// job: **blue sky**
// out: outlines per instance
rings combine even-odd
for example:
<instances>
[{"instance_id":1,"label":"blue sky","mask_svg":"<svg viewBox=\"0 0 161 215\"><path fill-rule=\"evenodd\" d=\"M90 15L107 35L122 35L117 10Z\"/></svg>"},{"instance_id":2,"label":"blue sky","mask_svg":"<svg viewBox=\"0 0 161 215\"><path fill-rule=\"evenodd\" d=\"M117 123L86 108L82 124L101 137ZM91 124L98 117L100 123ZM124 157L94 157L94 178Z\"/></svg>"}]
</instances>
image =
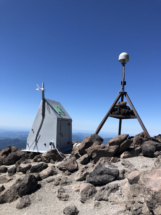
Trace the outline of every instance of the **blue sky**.
<instances>
[{"instance_id":1,"label":"blue sky","mask_svg":"<svg viewBox=\"0 0 161 215\"><path fill-rule=\"evenodd\" d=\"M36 84L45 83L45 97L57 101L61 102L73 120L73 130L94 132L102 119L107 112L121 88L122 70L122 66L118 61L118 57L121 52L127 52L130 57L130 61L126 64L125 73L125 80L128 84L124 87L151 136L161 134L161 73L160 69L161 49L161 0L137 0L133 1L125 0L100 0L29 0L0 0L0 42L0 127L7 127L28 129L31 128L41 100L41 95L36 92ZM122 129L122 133L126 133L132 135L142 132L142 128L136 119L131 120L123 120ZM118 133L118 119L109 118L102 129L102 132L110 133L111 132Z\"/></svg>"}]
</instances>

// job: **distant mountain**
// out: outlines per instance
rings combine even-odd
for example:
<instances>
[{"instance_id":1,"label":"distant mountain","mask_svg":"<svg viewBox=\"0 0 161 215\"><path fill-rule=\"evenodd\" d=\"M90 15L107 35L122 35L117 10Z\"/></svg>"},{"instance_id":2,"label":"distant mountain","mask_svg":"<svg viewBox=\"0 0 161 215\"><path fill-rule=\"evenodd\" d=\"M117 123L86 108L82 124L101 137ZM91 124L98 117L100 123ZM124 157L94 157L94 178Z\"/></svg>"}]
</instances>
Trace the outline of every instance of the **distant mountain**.
<instances>
[{"instance_id":1,"label":"distant mountain","mask_svg":"<svg viewBox=\"0 0 161 215\"><path fill-rule=\"evenodd\" d=\"M18 148L26 148L26 145L27 137L29 133L28 131L6 131L0 130L0 150L4 149L5 148L10 145L10 146L14 146ZM88 133L77 132L72 134L72 141L82 142L87 136L91 135L92 134ZM110 138L103 138L104 140L103 144L105 144L106 145L109 140L113 138L112 137Z\"/></svg>"},{"instance_id":2,"label":"distant mountain","mask_svg":"<svg viewBox=\"0 0 161 215\"><path fill-rule=\"evenodd\" d=\"M22 149L22 148L26 148L26 140L15 139L11 139L7 138L9 139L0 139L0 150L1 150L7 147L8 146L14 146L14 147Z\"/></svg>"}]
</instances>

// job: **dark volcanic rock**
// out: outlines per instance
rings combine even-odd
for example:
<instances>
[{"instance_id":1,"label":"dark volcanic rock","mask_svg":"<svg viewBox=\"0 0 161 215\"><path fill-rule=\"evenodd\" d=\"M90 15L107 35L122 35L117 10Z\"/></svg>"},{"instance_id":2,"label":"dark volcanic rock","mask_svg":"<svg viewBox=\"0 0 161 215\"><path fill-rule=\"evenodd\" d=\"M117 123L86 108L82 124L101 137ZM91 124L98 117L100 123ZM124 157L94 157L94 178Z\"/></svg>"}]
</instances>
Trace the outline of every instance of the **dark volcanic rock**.
<instances>
[{"instance_id":1,"label":"dark volcanic rock","mask_svg":"<svg viewBox=\"0 0 161 215\"><path fill-rule=\"evenodd\" d=\"M69 206L65 208L64 207L63 213L66 215L77 215L79 212L76 206L72 205Z\"/></svg>"},{"instance_id":2,"label":"dark volcanic rock","mask_svg":"<svg viewBox=\"0 0 161 215\"><path fill-rule=\"evenodd\" d=\"M125 135L119 135L112 139L107 142L107 145L111 146L116 145L121 145L121 143L122 143L126 140L129 135L127 134L123 134Z\"/></svg>"},{"instance_id":3,"label":"dark volcanic rock","mask_svg":"<svg viewBox=\"0 0 161 215\"><path fill-rule=\"evenodd\" d=\"M31 200L29 196L24 196L21 198L20 199L16 206L17 209L21 209L27 207L31 204Z\"/></svg>"},{"instance_id":4,"label":"dark volcanic rock","mask_svg":"<svg viewBox=\"0 0 161 215\"><path fill-rule=\"evenodd\" d=\"M1 193L4 189L5 191L5 189L4 185L1 185L0 187L0 191Z\"/></svg>"},{"instance_id":5,"label":"dark volcanic rock","mask_svg":"<svg viewBox=\"0 0 161 215\"><path fill-rule=\"evenodd\" d=\"M128 139L126 140L122 143L121 144L119 150L116 152L119 154L123 152L129 148L133 141L132 139Z\"/></svg>"},{"instance_id":6,"label":"dark volcanic rock","mask_svg":"<svg viewBox=\"0 0 161 215\"><path fill-rule=\"evenodd\" d=\"M99 165L90 173L89 174L86 179L88 183L90 183L94 185L104 185L115 180L118 177L119 173L118 169L116 169L108 168L103 165Z\"/></svg>"},{"instance_id":7,"label":"dark volcanic rock","mask_svg":"<svg viewBox=\"0 0 161 215\"><path fill-rule=\"evenodd\" d=\"M5 166L0 166L0 173L6 173L8 170Z\"/></svg>"},{"instance_id":8,"label":"dark volcanic rock","mask_svg":"<svg viewBox=\"0 0 161 215\"><path fill-rule=\"evenodd\" d=\"M93 134L91 135L86 137L81 143L79 147L79 153L82 155L86 153L86 151L85 150L91 146L92 146L95 141L99 142L101 145L103 143L103 139L98 135L97 134Z\"/></svg>"},{"instance_id":9,"label":"dark volcanic rock","mask_svg":"<svg viewBox=\"0 0 161 215\"><path fill-rule=\"evenodd\" d=\"M37 164L32 166L30 170L31 173L37 172L41 172L42 170L47 168L49 166L47 164L42 162L43 163L39 163Z\"/></svg>"},{"instance_id":10,"label":"dark volcanic rock","mask_svg":"<svg viewBox=\"0 0 161 215\"><path fill-rule=\"evenodd\" d=\"M0 151L0 165L4 164L3 163L3 161L11 152L11 146L8 146L8 147Z\"/></svg>"},{"instance_id":11,"label":"dark volcanic rock","mask_svg":"<svg viewBox=\"0 0 161 215\"><path fill-rule=\"evenodd\" d=\"M83 155L83 156L79 158L79 161L80 163L85 165L86 164L89 162L89 158L87 154Z\"/></svg>"},{"instance_id":12,"label":"dark volcanic rock","mask_svg":"<svg viewBox=\"0 0 161 215\"><path fill-rule=\"evenodd\" d=\"M75 158L74 157L69 159L68 159L65 161L64 161L57 166L57 168L63 171L69 170L67 171L73 172L77 170L78 170L78 165Z\"/></svg>"},{"instance_id":13,"label":"dark volcanic rock","mask_svg":"<svg viewBox=\"0 0 161 215\"><path fill-rule=\"evenodd\" d=\"M133 141L133 143L134 147L141 146L143 142L144 142L150 138L145 134L147 133L144 132L142 132L134 136Z\"/></svg>"},{"instance_id":14,"label":"dark volcanic rock","mask_svg":"<svg viewBox=\"0 0 161 215\"><path fill-rule=\"evenodd\" d=\"M16 167L14 166L8 169L8 175L11 176L15 174L16 172Z\"/></svg>"},{"instance_id":15,"label":"dark volcanic rock","mask_svg":"<svg viewBox=\"0 0 161 215\"><path fill-rule=\"evenodd\" d=\"M145 141L142 145L142 147L141 145L143 155L149 157L153 157L154 153L156 150L156 143L153 141Z\"/></svg>"},{"instance_id":16,"label":"dark volcanic rock","mask_svg":"<svg viewBox=\"0 0 161 215\"><path fill-rule=\"evenodd\" d=\"M26 175L23 179L19 179L9 188L0 195L0 204L8 202L11 202L15 200L20 197L21 197L34 190L35 190L35 189L37 185L37 179L32 175Z\"/></svg>"},{"instance_id":17,"label":"dark volcanic rock","mask_svg":"<svg viewBox=\"0 0 161 215\"><path fill-rule=\"evenodd\" d=\"M19 160L26 152L20 151L22 150L18 150L14 152L12 152L3 160L3 164L6 165L16 164L14 163Z\"/></svg>"},{"instance_id":18,"label":"dark volcanic rock","mask_svg":"<svg viewBox=\"0 0 161 215\"><path fill-rule=\"evenodd\" d=\"M43 159L41 160L47 163L50 163L51 160L56 161L62 161L65 157L65 155L64 154L60 152L58 153L57 149L52 149L42 154L41 158Z\"/></svg>"}]
</instances>

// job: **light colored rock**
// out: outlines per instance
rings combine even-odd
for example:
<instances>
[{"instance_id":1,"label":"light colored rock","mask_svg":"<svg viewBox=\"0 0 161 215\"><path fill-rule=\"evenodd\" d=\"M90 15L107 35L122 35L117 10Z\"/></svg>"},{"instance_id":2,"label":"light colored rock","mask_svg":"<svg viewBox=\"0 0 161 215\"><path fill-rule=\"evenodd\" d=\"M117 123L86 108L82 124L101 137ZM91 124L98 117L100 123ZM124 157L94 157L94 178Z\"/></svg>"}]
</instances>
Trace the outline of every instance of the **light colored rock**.
<instances>
[{"instance_id":1,"label":"light colored rock","mask_svg":"<svg viewBox=\"0 0 161 215\"><path fill-rule=\"evenodd\" d=\"M87 183L83 183L80 187L80 193L81 197L80 200L83 204L84 203L89 199L93 197L96 193L97 191L95 187L96 186L91 185L93 184Z\"/></svg>"},{"instance_id":2,"label":"light colored rock","mask_svg":"<svg viewBox=\"0 0 161 215\"><path fill-rule=\"evenodd\" d=\"M57 172L55 166L51 166L45 169L39 173L41 179L44 179L50 176L57 175Z\"/></svg>"},{"instance_id":3,"label":"light colored rock","mask_svg":"<svg viewBox=\"0 0 161 215\"><path fill-rule=\"evenodd\" d=\"M127 178L130 184L133 184L138 182L140 178L140 173L137 171L133 171L127 175Z\"/></svg>"}]
</instances>

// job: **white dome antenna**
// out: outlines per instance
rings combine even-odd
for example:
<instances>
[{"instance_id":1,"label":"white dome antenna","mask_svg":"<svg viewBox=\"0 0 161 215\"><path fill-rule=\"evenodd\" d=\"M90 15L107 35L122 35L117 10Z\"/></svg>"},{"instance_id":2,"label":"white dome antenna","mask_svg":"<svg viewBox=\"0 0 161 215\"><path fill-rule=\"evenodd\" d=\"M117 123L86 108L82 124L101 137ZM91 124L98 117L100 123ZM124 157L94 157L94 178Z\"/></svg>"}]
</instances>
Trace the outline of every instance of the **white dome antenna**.
<instances>
[{"instance_id":1,"label":"white dome antenna","mask_svg":"<svg viewBox=\"0 0 161 215\"><path fill-rule=\"evenodd\" d=\"M119 55L119 60L118 58L119 62L123 63L127 63L129 61L129 57L128 53L124 52Z\"/></svg>"}]
</instances>

